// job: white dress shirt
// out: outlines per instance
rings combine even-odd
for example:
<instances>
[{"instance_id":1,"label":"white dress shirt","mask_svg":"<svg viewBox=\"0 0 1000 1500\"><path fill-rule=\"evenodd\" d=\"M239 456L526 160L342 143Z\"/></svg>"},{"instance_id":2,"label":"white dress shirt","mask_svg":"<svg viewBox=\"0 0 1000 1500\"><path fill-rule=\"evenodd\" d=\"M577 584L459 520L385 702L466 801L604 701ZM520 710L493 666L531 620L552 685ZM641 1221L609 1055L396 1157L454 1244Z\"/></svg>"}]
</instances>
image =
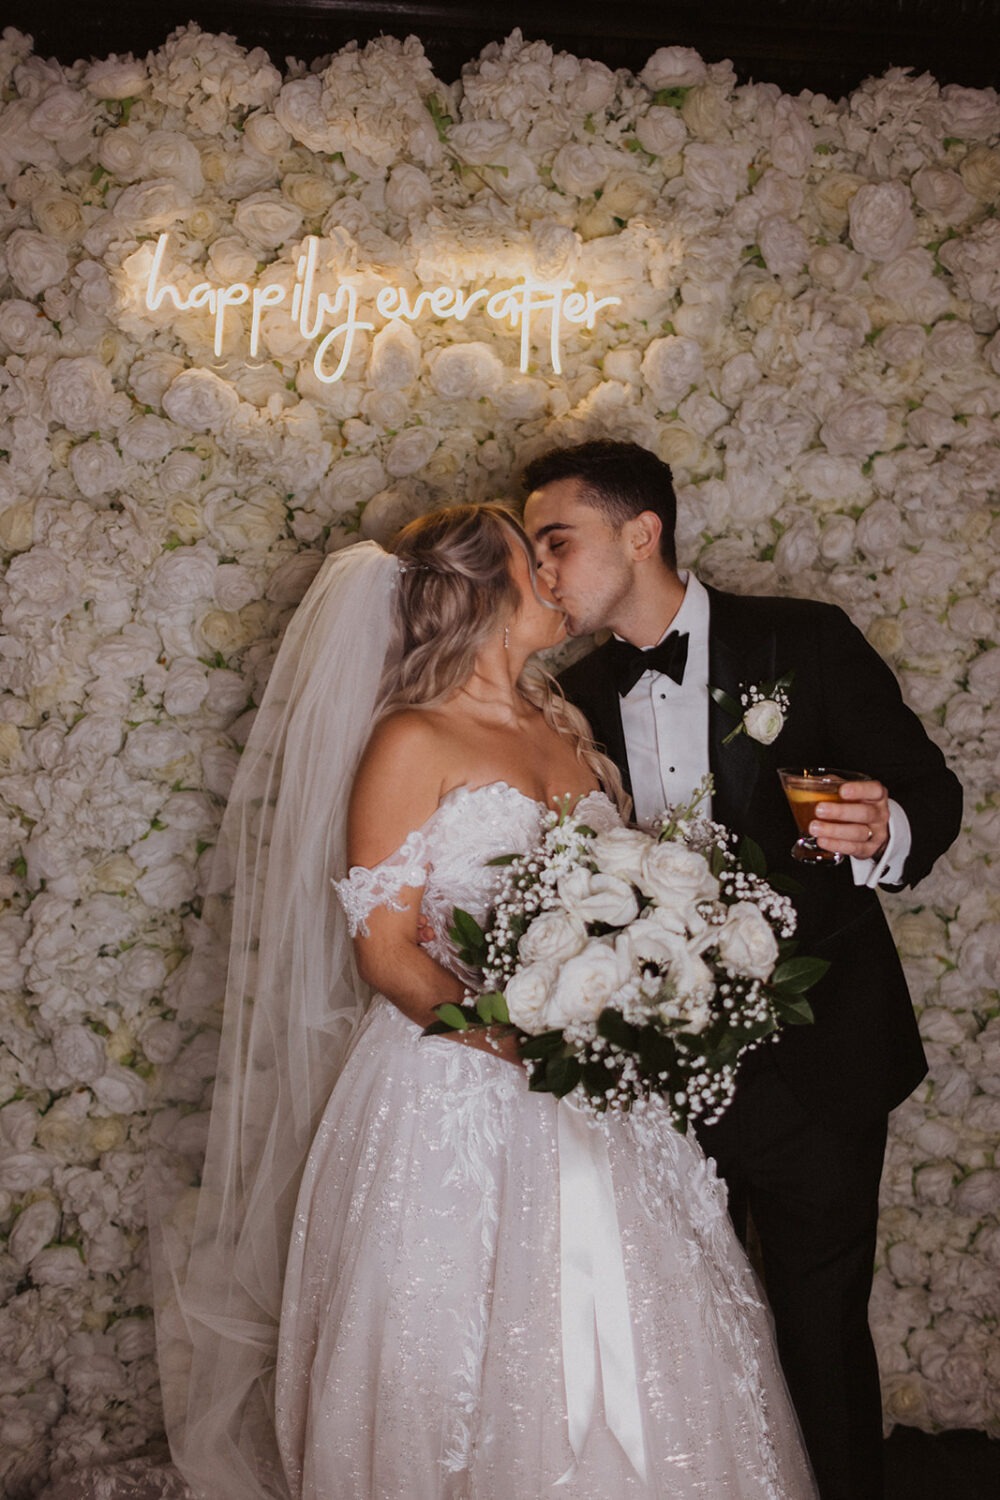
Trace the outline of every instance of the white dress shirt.
<instances>
[{"instance_id":1,"label":"white dress shirt","mask_svg":"<svg viewBox=\"0 0 1000 1500\"><path fill-rule=\"evenodd\" d=\"M667 805L687 802L709 771L709 642L710 600L706 589L693 574L679 574L686 587L683 602L667 629L689 634L688 655L682 684L677 684L669 676L647 669L620 704L636 818L639 827L649 828ZM857 885L899 884L912 841L904 809L890 799L889 842L879 859L851 859L854 880Z\"/></svg>"}]
</instances>

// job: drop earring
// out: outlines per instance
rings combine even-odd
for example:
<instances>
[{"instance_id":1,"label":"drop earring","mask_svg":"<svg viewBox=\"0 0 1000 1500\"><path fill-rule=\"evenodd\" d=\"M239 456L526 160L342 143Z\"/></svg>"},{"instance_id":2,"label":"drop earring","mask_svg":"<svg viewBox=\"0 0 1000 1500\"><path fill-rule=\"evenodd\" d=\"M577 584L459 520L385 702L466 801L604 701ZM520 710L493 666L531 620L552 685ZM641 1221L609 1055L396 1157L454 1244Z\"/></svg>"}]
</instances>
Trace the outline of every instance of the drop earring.
<instances>
[{"instance_id":1,"label":"drop earring","mask_svg":"<svg viewBox=\"0 0 1000 1500\"><path fill-rule=\"evenodd\" d=\"M503 635L503 640L504 650L509 649L509 625L505 625Z\"/></svg>"}]
</instances>

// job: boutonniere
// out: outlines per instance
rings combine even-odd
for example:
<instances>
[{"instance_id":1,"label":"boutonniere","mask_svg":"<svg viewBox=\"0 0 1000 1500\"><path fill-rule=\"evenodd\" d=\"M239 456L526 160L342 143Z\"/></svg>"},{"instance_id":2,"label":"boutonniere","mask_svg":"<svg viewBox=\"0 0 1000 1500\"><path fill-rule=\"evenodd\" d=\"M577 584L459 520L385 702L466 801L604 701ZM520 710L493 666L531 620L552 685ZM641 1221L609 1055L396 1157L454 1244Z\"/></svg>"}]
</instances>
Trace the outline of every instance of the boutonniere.
<instances>
[{"instance_id":1,"label":"boutonniere","mask_svg":"<svg viewBox=\"0 0 1000 1500\"><path fill-rule=\"evenodd\" d=\"M741 733L760 745L768 746L774 742L783 728L790 706L789 690L794 674L790 671L774 682L756 685L752 684L742 688L739 703L720 688L709 687L710 694L723 711L739 721L736 726L722 741L727 744Z\"/></svg>"}]
</instances>

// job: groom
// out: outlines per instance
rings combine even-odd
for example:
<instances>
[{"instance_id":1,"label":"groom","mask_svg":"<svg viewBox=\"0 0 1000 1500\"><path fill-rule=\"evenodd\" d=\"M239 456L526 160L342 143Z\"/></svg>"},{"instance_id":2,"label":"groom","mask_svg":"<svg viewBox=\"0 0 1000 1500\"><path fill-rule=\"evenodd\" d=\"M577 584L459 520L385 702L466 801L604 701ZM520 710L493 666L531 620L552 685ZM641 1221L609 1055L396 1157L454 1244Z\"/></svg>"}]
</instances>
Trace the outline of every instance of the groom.
<instances>
[{"instance_id":1,"label":"groom","mask_svg":"<svg viewBox=\"0 0 1000 1500\"><path fill-rule=\"evenodd\" d=\"M562 685L622 772L640 824L650 824L666 803L684 801L707 771L713 776L712 816L762 846L770 870L795 877L800 952L830 960L829 972L811 994L816 1025L792 1028L743 1060L735 1099L719 1123L698 1133L728 1184L731 1214L742 1235L749 1210L759 1241L782 1362L824 1500L879 1500L882 1494L881 1412L877 1368L867 1321L875 1242L878 1190L889 1111L909 1094L927 1070L903 975L875 890L919 882L960 831L961 786L902 699L892 673L839 608L799 599L741 597L720 593L677 571L674 549L675 499L669 467L636 444L600 440L547 453L527 465L525 517L541 576L566 614L572 636L609 628L615 637L563 673ZM845 785L840 804L821 804L810 830L824 849L846 856L839 866L802 867L789 857L796 830L777 775L778 766L860 769L869 779ZM725 743L741 721L714 701L713 688L737 703L750 688L767 698L780 679L789 681L780 731L760 713Z\"/></svg>"}]
</instances>

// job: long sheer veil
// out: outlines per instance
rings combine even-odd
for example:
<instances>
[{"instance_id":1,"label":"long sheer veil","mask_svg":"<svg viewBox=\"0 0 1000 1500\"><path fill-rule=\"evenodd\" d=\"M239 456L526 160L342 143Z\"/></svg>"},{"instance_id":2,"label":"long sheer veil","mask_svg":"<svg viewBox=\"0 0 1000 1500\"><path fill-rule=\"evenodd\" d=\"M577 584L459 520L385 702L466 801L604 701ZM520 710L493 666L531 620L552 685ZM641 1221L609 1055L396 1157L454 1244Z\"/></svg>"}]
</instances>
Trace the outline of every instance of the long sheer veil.
<instances>
[{"instance_id":1,"label":"long sheer veil","mask_svg":"<svg viewBox=\"0 0 1000 1500\"><path fill-rule=\"evenodd\" d=\"M365 541L327 558L288 628L243 754L221 830L202 924L206 935L191 957L185 1006L192 1019L225 996L219 1059L203 1176L176 1192L177 1162L165 1162L176 1142L166 1138L151 1167L150 1211L159 1357L168 1432L177 1465L199 1495L247 1500L288 1496L272 1426L274 1369L284 1267L299 1180L311 1139L367 999L354 967L350 941L330 881L344 871L347 798L380 696L383 676L399 654L394 598L400 564L375 543Z\"/></svg>"}]
</instances>

